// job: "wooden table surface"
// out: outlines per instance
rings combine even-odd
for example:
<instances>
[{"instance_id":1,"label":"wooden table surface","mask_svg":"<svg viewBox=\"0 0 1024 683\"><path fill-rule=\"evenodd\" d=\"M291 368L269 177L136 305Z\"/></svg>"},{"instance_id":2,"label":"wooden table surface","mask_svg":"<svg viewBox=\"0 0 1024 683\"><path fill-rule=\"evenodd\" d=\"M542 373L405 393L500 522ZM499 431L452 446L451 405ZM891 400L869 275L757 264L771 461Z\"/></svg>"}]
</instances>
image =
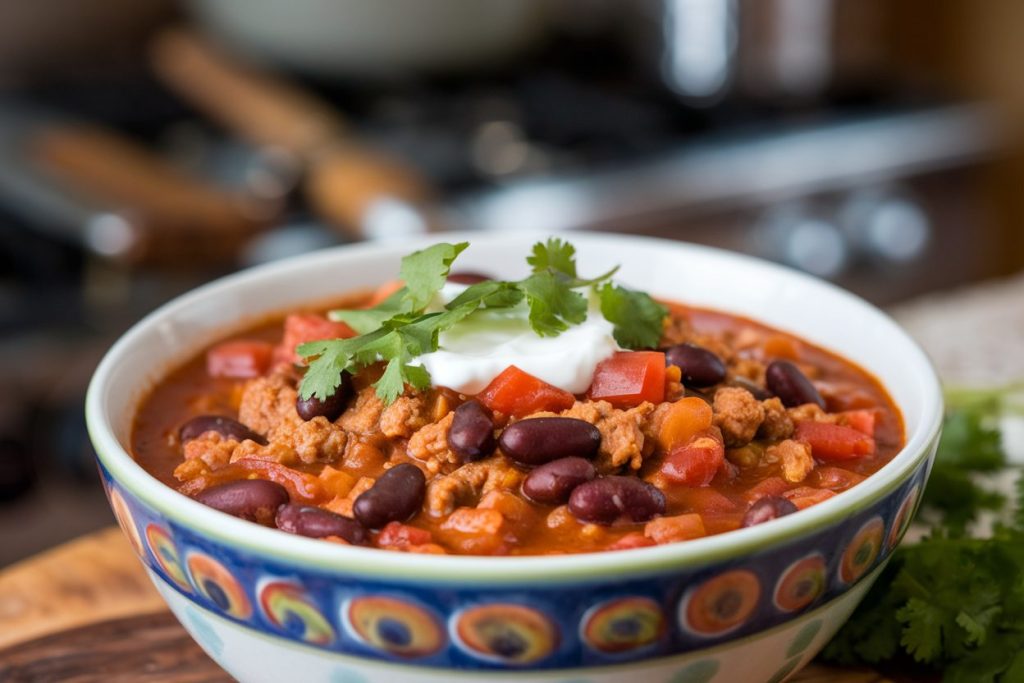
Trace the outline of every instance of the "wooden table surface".
<instances>
[{"instance_id":1,"label":"wooden table surface","mask_svg":"<svg viewBox=\"0 0 1024 683\"><path fill-rule=\"evenodd\" d=\"M217 683L233 680L204 654L168 611L118 527L111 527L58 547L0 572L0 681L7 683L43 683L51 681L104 682L167 681L177 683ZM883 683L889 680L871 671L837 669L813 664L793 678L794 683Z\"/></svg>"}]
</instances>

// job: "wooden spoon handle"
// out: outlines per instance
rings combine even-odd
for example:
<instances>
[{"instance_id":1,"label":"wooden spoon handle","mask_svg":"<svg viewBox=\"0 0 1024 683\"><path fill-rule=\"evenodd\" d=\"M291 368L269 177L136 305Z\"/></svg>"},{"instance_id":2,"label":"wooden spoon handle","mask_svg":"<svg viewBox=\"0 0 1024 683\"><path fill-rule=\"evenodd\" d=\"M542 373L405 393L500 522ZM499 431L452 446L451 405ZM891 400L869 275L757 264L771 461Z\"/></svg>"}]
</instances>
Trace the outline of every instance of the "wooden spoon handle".
<instances>
[{"instance_id":1,"label":"wooden spoon handle","mask_svg":"<svg viewBox=\"0 0 1024 683\"><path fill-rule=\"evenodd\" d=\"M340 114L332 107L283 79L239 62L215 48L193 31L178 28L165 30L154 41L151 51L152 66L166 84L199 109L242 137L257 144L278 146L307 159L345 133L347 126Z\"/></svg>"}]
</instances>

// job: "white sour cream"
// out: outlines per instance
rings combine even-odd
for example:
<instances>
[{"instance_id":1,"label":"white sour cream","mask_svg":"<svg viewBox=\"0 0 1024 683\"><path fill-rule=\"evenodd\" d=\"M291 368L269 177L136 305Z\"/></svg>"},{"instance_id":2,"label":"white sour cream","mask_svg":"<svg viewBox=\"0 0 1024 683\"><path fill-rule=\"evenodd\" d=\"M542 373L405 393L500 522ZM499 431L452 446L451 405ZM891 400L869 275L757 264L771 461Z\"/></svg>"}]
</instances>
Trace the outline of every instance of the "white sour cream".
<instances>
[{"instance_id":1,"label":"white sour cream","mask_svg":"<svg viewBox=\"0 0 1024 683\"><path fill-rule=\"evenodd\" d=\"M446 386L461 393L474 394L482 390L501 372L512 365L550 384L572 393L583 393L590 385L596 365L620 349L613 336L613 325L604 318L595 302L591 301L587 319L581 325L573 325L556 337L539 337L530 326L526 304L509 309L479 311L439 336L439 350L414 359L427 369L435 386ZM443 303L453 299L466 287L448 283L438 295Z\"/></svg>"}]
</instances>

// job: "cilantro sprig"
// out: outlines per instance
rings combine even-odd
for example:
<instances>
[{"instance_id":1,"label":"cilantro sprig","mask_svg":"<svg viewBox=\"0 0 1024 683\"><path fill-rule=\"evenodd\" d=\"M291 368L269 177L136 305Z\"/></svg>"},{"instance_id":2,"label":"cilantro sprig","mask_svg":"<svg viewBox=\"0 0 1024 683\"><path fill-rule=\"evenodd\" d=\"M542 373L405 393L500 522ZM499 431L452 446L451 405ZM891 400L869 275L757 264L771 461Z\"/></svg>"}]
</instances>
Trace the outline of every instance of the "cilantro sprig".
<instances>
[{"instance_id":1,"label":"cilantro sprig","mask_svg":"<svg viewBox=\"0 0 1024 683\"><path fill-rule=\"evenodd\" d=\"M854 614L824 651L824 658L843 664L898 665L909 662L941 671L943 683L1014 683L1024 678L1024 478L1018 478L1013 515L1004 523L997 524L989 537L971 537L970 525L982 511L1002 507L1005 498L979 484L973 474L990 472L1006 465L999 432L994 423L1004 411L1003 399L1014 388L990 392L954 393L946 396L951 409L919 517L935 521L930 535L918 543L900 545L883 573Z\"/></svg>"},{"instance_id":2,"label":"cilantro sprig","mask_svg":"<svg viewBox=\"0 0 1024 683\"><path fill-rule=\"evenodd\" d=\"M667 309L643 292L630 290L610 282L618 267L592 279L578 277L574 246L558 238L536 243L526 261L531 267L530 275L519 281L487 281L473 284L439 311L427 311L448 277L452 264L468 244L437 244L403 258L399 274L404 285L378 305L368 309L331 311L330 319L347 323L359 335L349 339L320 340L299 345L297 353L310 362L300 387L300 396L325 399L333 394L341 383L343 371L353 373L376 362L387 362L383 374L375 384L378 396L388 405L399 397L408 385L420 390L430 386L429 373L413 359L438 349L439 335L479 310L511 308L526 303L530 325L539 336L553 337L587 320L588 300L582 289L591 288L599 299L602 315L613 324L613 336L625 348L651 348L658 343Z\"/></svg>"}]
</instances>

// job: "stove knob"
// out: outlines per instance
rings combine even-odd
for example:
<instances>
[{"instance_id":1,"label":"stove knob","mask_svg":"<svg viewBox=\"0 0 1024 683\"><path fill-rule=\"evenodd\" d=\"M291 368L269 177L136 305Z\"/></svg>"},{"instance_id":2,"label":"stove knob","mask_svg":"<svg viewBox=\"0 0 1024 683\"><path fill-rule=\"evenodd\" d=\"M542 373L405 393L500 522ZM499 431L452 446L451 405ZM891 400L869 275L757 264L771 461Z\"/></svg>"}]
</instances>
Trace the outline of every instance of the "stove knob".
<instances>
[{"instance_id":1,"label":"stove knob","mask_svg":"<svg viewBox=\"0 0 1024 683\"><path fill-rule=\"evenodd\" d=\"M926 250L931 240L933 227L927 214L917 202L900 193L884 190L865 190L853 194L840 209L840 222L845 233L860 252L870 258L894 264L908 263L918 259Z\"/></svg>"},{"instance_id":2,"label":"stove knob","mask_svg":"<svg viewBox=\"0 0 1024 683\"><path fill-rule=\"evenodd\" d=\"M834 222L799 205L788 205L771 211L763 217L756 227L754 239L755 249L759 255L781 262L822 278L835 278L843 272L849 259L849 244L843 232Z\"/></svg>"}]
</instances>

